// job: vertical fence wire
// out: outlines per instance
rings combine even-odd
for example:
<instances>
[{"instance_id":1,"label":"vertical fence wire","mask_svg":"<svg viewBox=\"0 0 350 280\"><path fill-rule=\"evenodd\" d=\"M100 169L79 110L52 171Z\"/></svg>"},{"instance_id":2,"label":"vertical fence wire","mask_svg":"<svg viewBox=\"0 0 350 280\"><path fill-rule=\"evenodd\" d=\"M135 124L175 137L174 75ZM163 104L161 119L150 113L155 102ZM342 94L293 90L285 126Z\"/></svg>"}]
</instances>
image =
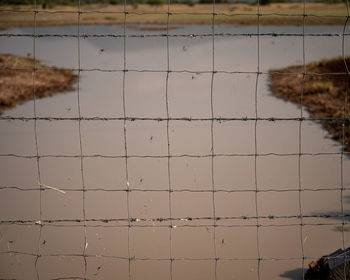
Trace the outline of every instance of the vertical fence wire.
<instances>
[{"instance_id":1,"label":"vertical fence wire","mask_svg":"<svg viewBox=\"0 0 350 280\"><path fill-rule=\"evenodd\" d=\"M77 46L78 66L77 89L78 116L79 117L78 126L79 140L80 162L80 168L82 187L82 207L83 219L84 241L83 253L84 265L84 280L87 278L87 263L86 252L88 244L87 236L86 221L86 195L84 169L84 163L83 154L84 156L82 138L81 120L82 118L80 100L80 90L81 68L81 58L80 37L80 33L81 11L81 7L80 0L78 0L78 5L77 20L78 25L77 28Z\"/></svg>"},{"instance_id":2,"label":"vertical fence wire","mask_svg":"<svg viewBox=\"0 0 350 280\"><path fill-rule=\"evenodd\" d=\"M258 136L257 132L258 120L258 88L259 84L260 66L260 35L259 37L260 31L260 0L257 0L257 69L255 85L254 100L254 112L255 116L254 127L254 174L255 196L255 205L256 227L256 235L257 257L257 280L261 279L260 271L261 269L261 261L260 246L259 229L260 225L259 218L259 207L258 203L259 199L258 195L259 191L258 180L257 170L258 150Z\"/></svg>"},{"instance_id":3,"label":"vertical fence wire","mask_svg":"<svg viewBox=\"0 0 350 280\"><path fill-rule=\"evenodd\" d=\"M41 257L40 253L42 233L42 226L41 222L42 218L42 196L41 179L40 164L39 149L38 140L37 119L37 115L36 92L36 75L37 70L36 59L36 36L35 36L37 32L36 28L37 22L37 4L36 0L34 0L33 23L33 35L34 33L33 42L33 102L34 124L34 138L35 142L36 162L37 174L38 178L39 196L39 222L37 223L39 227L39 233L37 247L37 252L34 266L35 266L36 275L38 280L40 279L40 276L38 266L38 262L40 257Z\"/></svg>"},{"instance_id":4,"label":"vertical fence wire","mask_svg":"<svg viewBox=\"0 0 350 280\"><path fill-rule=\"evenodd\" d=\"M214 279L217 280L217 263L218 261L216 243L216 217L215 194L215 190L214 155L215 154L214 149L214 100L213 102L214 95L214 86L215 64L215 8L215 0L213 0L212 11L212 23L211 27L212 29L212 71L210 89L210 97L211 119L212 117L211 126L211 131L210 129L211 135L211 176L212 198L212 202L213 224L213 250L215 260L214 273Z\"/></svg>"},{"instance_id":5,"label":"vertical fence wire","mask_svg":"<svg viewBox=\"0 0 350 280\"><path fill-rule=\"evenodd\" d=\"M169 36L169 32L170 14L171 16L170 9L170 0L167 0L167 14L166 37L166 66L167 70L166 75L165 96L166 114L167 119L166 124L166 129L167 151L167 162L168 196L168 208L170 220L169 233L169 244L170 266L170 280L173 280L173 225L172 216L173 218L172 211L172 191L171 168L171 156L170 143L169 124L170 120L169 105L169 86L170 64L170 57Z\"/></svg>"},{"instance_id":6,"label":"vertical fence wire","mask_svg":"<svg viewBox=\"0 0 350 280\"><path fill-rule=\"evenodd\" d=\"M126 106L126 74L127 70L126 51L126 27L127 15L128 13L126 4L128 3L124 0L123 5L124 14L123 25L123 71L122 92L123 114L123 134L124 140L125 162L125 168L126 190L127 190L126 195L127 210L128 230L128 241L127 239L128 245L128 279L130 280L132 279L131 266L131 262L132 258L131 253L131 239L130 234L131 236L130 207L130 186L128 160L127 134L127 124L126 119L127 115Z\"/></svg>"},{"instance_id":7,"label":"vertical fence wire","mask_svg":"<svg viewBox=\"0 0 350 280\"><path fill-rule=\"evenodd\" d=\"M340 181L341 185L340 194L340 201L342 221L341 228L341 237L342 247L343 251L346 248L345 243L345 224L344 203L343 199L344 191L344 155L345 143L346 139L345 128L347 124L346 119L348 112L347 113L348 96L350 76L349 66L347 64L345 52L345 34L350 15L349 6L349 2L350 1L346 0L347 16L343 27L342 46L341 45L342 53L342 58L343 58L346 71L346 84L344 96L344 106L342 126L342 147L340 157ZM347 278L347 273L348 259L345 255L344 264L344 268L343 272L344 276L344 280L348 279Z\"/></svg>"},{"instance_id":8,"label":"vertical fence wire","mask_svg":"<svg viewBox=\"0 0 350 280\"><path fill-rule=\"evenodd\" d=\"M300 242L302 258L301 259L302 275L304 275L305 257L304 251L303 224L302 198L302 192L303 190L301 178L302 166L302 154L303 150L302 143L302 131L303 109L303 101L305 86L306 64L305 57L306 59L305 50L305 33L306 9L306 0L303 0L303 13L302 36L302 62L303 70L302 81L299 104L300 108L300 119L298 129L298 154L299 152L298 159L298 185L299 189L298 196L298 201L300 220Z\"/></svg>"}]
</instances>

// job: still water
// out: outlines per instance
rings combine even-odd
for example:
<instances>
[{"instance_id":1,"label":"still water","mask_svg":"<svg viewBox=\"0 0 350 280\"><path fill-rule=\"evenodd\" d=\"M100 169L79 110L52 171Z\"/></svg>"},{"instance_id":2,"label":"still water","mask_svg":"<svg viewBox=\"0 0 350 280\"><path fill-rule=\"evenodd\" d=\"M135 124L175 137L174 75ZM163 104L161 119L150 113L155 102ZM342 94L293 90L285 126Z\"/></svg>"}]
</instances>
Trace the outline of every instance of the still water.
<instances>
[{"instance_id":1,"label":"still water","mask_svg":"<svg viewBox=\"0 0 350 280\"><path fill-rule=\"evenodd\" d=\"M213 151L217 155L211 162L211 121L169 121L171 195L169 197L167 123L163 121L147 120L126 122L128 180L126 174L124 139L123 104L123 71L124 59L122 38L80 38L80 62L78 58L78 40L74 38L41 37L35 40L35 56L47 65L70 68L82 68L80 79L80 108L82 117L114 118L110 120L81 120L81 133L85 195L85 208L83 202L79 133L78 112L77 90L36 101L37 117L72 118L58 121L37 120L37 129L41 183L64 190L65 194L52 190L38 191L37 159L3 155L36 156L34 121L0 119L0 221L21 220L37 221L42 220L54 220L41 226L33 224L0 224L0 279L36 279L38 273L40 279L73 279L86 277L90 279L129 279L129 255L132 259L130 263L131 279L215 279L225 279L272 279L301 279L302 255L306 257L305 266L314 259L350 244L349 233L340 231L342 217L326 218L304 217L302 234L298 217L301 209L304 216L341 215L341 187L350 188L350 161L346 157L341 162L340 145L331 140L319 124L309 121L301 122L301 151L308 154L301 157L299 173L299 121L258 121L256 130L257 152L261 155L255 160L255 121L213 122ZM202 72L212 71L213 39L207 36L192 37L169 37L169 68L168 93L169 115L173 118L211 118L211 73ZM255 118L256 73L258 62L258 44L256 36L216 36L214 52L215 70L235 73L215 73L213 81L213 117L234 118ZM167 118L166 93L167 45L166 37L137 38L129 37L126 41L126 69L155 71L126 71L125 80L125 116L145 118ZM262 72L303 62L303 42L300 36L261 36L259 42L259 65ZM273 97L268 87L269 75L261 74L257 86L257 113L260 118L300 118L300 109L296 106ZM341 55L342 37L305 37L305 62ZM33 53L33 37L0 37L0 52L24 56ZM124 34L121 26L81 26L80 34ZM170 30L170 34L208 34L212 32L210 25L192 25ZM32 118L34 114L32 101L5 112L3 116ZM218 25L214 28L216 33L256 33L256 27ZM37 28L37 34L77 34L77 26ZM261 27L260 32L302 33L302 27L270 27ZM306 33L342 33L341 26L325 27L306 27ZM127 26L127 35L165 33L158 31L138 31L136 26ZM349 213L350 193L346 189L343 193L344 212ZM16 28L2 32L19 34L32 33L32 28ZM216 192L214 196L215 216L221 218L213 228L213 181ZM259 217L279 217L278 219L260 218L257 232L255 219L241 217L256 217L256 203ZM84 218L84 207L87 221L86 233L82 223L66 221ZM128 216L128 200L130 217L134 218L129 229L125 220ZM175 218L172 223L168 220L160 222L152 219L171 217ZM348 36L345 40L345 51L350 54ZM261 192L255 197L255 182ZM299 178L303 191L299 197ZM82 257L86 246L86 265ZM105 224L102 219L117 219ZM126 186L133 190L127 197ZM188 217L200 219L179 220ZM175 258L171 267L170 258Z\"/></svg>"}]
</instances>

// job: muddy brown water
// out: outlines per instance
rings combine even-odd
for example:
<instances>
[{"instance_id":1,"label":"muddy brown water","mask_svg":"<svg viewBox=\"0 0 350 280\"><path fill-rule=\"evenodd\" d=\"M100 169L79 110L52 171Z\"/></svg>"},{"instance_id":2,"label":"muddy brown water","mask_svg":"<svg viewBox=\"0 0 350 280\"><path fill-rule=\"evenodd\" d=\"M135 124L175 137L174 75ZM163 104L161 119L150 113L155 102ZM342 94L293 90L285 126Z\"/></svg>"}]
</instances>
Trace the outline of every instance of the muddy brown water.
<instances>
[{"instance_id":1,"label":"muddy brown water","mask_svg":"<svg viewBox=\"0 0 350 280\"><path fill-rule=\"evenodd\" d=\"M175 220L171 230L169 220L160 222L149 220L170 217L169 207L166 121L128 121L126 125L128 156L128 183L125 170L123 120L93 120L81 122L83 155L83 168L85 187L85 219L126 219L128 214L125 188L138 189L129 193L129 215L134 219L128 231L127 222L87 222L86 234L81 222L56 222L84 218L80 157L61 157L80 155L78 122L74 120L57 121L37 120L37 129L41 183L65 190L65 194L52 190L38 192L38 179L36 158L5 156L9 154L36 155L34 121L8 120L0 119L0 126L0 221L23 220L40 221L40 204L42 220L56 221L42 226L33 224L0 224L0 279L36 279L38 271L40 279L73 278L104 279L129 279L129 253L133 259L130 264L131 279L215 279L215 256L217 279L261 279L301 279L302 253L306 257L305 266L312 260L349 244L348 224L343 236L341 230L341 187L350 188L350 160L340 156L341 146L330 139L317 122L302 121L301 134L302 153L311 154L300 157L300 184L306 190L301 193L301 209L304 216L333 215L337 218L304 218L301 237L299 213L299 187L298 156L299 148L299 121L258 121L256 131L258 156L256 162L256 174L258 190L257 207L259 216L286 217L277 219L260 218L258 234L256 228L256 219L242 219L255 216L255 121L214 122L214 153L219 155L213 161L215 196L215 217L236 217L218 220L214 233L213 218L211 157L201 155L211 155L211 121L169 121L169 128L171 187L175 190L171 195L171 216L177 218L202 218L198 220ZM169 38L169 65L171 70L189 70L193 72L170 72L168 88L170 117L211 118L211 73L194 73L212 70L212 37ZM82 71L80 81L80 107L82 117L123 118L122 98L123 72ZM256 74L247 73L216 73L213 82L213 111L215 117L232 118L254 118ZM126 115L131 117L166 118L166 73L129 71L125 78ZM215 38L215 70L253 72L257 70L258 53L256 36ZM80 38L80 62L83 69L123 70L123 40L114 38ZM262 36L259 43L260 71L303 63L302 37L280 37ZM166 38L126 38L126 69L143 70L167 70ZM35 39L36 57L48 65L71 68L78 68L78 47L76 38L44 38ZM262 73L259 77L257 92L258 116L262 118L298 118L301 110L296 106L273 97L268 89L268 76ZM76 91L36 101L37 117L78 118L78 100ZM305 62L341 55L342 37L305 37ZM33 51L33 39L22 37L0 37L0 52L25 56ZM117 26L81 26L80 34L123 34L122 28ZM33 104L31 100L7 112L3 116L33 118ZM170 30L170 34L211 34L211 25L194 26ZM39 34L76 34L77 26L37 28ZM216 33L255 33L257 27L231 26L216 26ZM261 27L260 32L301 33L302 27L272 27ZM306 27L308 33L342 33L342 26L322 27ZM161 32L127 28L127 34L156 34ZM344 212L349 212L350 194L346 189L343 193ZM32 32L31 28L16 28L5 32L23 34ZM83 256L85 234L86 238L86 270ZM349 40L346 36L345 49L349 55ZM175 259L170 271L170 257ZM262 260L258 266L258 249ZM18 187L22 190L3 187Z\"/></svg>"}]
</instances>

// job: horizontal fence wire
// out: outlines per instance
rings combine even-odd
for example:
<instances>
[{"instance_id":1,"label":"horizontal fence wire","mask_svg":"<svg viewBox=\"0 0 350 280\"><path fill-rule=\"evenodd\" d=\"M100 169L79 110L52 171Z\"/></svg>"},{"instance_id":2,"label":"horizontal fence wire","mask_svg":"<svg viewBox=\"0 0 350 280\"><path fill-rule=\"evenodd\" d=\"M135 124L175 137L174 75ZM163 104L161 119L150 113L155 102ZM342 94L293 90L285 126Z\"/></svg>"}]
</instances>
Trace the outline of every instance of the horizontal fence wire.
<instances>
[{"instance_id":1,"label":"horizontal fence wire","mask_svg":"<svg viewBox=\"0 0 350 280\"><path fill-rule=\"evenodd\" d=\"M89 121L119 121L123 120L132 122L135 121L154 121L158 122L165 121L207 121L205 122L212 121L220 122L235 121L268 121L272 122L277 121L334 121L332 120L341 121L346 121L350 119L350 117L340 118L322 117L324 118L302 117L284 117L286 118L276 117L259 118L248 117L224 118L226 117L203 118L187 117L169 118L155 117L157 118L149 117L87 117L18 117L6 116L0 118L0 120L5 120L10 121L15 120L26 121L35 120L58 121L65 121L63 120L72 121L82 121L80 120Z\"/></svg>"},{"instance_id":2,"label":"horizontal fence wire","mask_svg":"<svg viewBox=\"0 0 350 280\"><path fill-rule=\"evenodd\" d=\"M89 279L87 270L89 259L93 258L106 259L114 259L128 262L128 279L133 279L131 268L132 263L138 261L160 261L169 263L170 279L173 279L174 262L189 261L209 261L215 263L215 271L213 279L217 279L218 262L233 261L253 261L257 263L256 279L261 280L261 267L264 261L300 261L303 272L308 261L318 260L318 257L307 256L304 251L303 231L305 227L340 227L342 232L342 245L345 250L344 233L350 223L350 215L345 210L343 204L343 191L350 191L350 187L344 183L344 170L343 162L350 153L341 148L339 152L302 152L302 122L332 122L337 121L343 125L343 147L345 147L345 125L350 119L347 109L348 88L346 88L343 117L307 117L303 115L303 100L305 76L340 76L348 81L350 73L345 61L345 40L350 34L346 30L350 17L348 0L346 0L347 15L317 14L308 14L303 0L303 13L261 13L259 0L254 13L226 13L216 11L214 0L212 4L212 12L171 12L169 0L167 12L140 12L128 11L126 1L122 4L123 10L119 11L83 10L79 0L76 11L57 10L53 11L38 9L36 1L34 0L34 8L21 10L0 9L0 13L14 14L29 13L34 14L33 33L18 34L4 30L0 31L0 38L33 38L33 56L36 60L36 40L42 38L70 38L77 41L77 50L78 62L75 68L67 69L78 73L77 100L78 104L78 117L39 116L36 110L36 73L43 71L51 71L58 68L46 68L36 67L20 68L1 67L0 71L33 71L33 81L34 117L12 116L0 116L0 121L14 122L19 121L25 122L34 121L35 154L0 153L0 158L19 158L36 160L39 183L37 187L23 185L13 186L0 183L0 190L10 190L40 193L40 216L36 219L0 219L0 226L34 226L40 230L36 252L29 252L11 249L0 251L0 255L21 255L35 258L35 268L37 279L41 279L38 261L44 257L71 258L77 257L85 259L83 276L57 277L50 280L69 279ZM78 188L59 187L62 192L78 192L82 194L82 217L75 219L67 218L45 219L42 207L43 193L51 191L41 185L41 158L79 158L82 186ZM123 77L123 117L83 116L80 110L80 93L79 84L82 72L102 72L121 73ZM210 117L172 117L169 112L168 87L169 75L182 74L211 74L211 106ZM300 117L260 117L258 103L258 84L262 75L286 75L302 77L302 91L300 95ZM128 92L125 81L125 75L133 73L166 73L166 117L150 117L128 116L124 99ZM229 117L219 117L220 113L213 110L213 81L216 74L245 75L255 75L255 110L253 116ZM261 37L301 37L303 41L303 71L291 73L279 72L274 70L268 72L260 71L260 41ZM257 71L228 71L217 69L215 62L215 43L217 38L243 37L251 38L257 41ZM123 121L124 153L120 155L88 154L84 151L84 145L81 133L81 123L87 121ZM43 154L39 150L37 125L39 121L51 121L55 122L74 121L79 122L79 154ZM305 61L305 37L338 38L342 39L342 53L347 72L316 73L307 71ZM169 38L212 39L212 62L207 70L174 70L170 66ZM169 127L172 123L181 121L194 122L207 122L211 127L211 151L206 154L171 154L172 139L169 135ZM291 121L299 123L298 142L298 153L261 153L258 148L257 124L264 121L269 122ZM80 41L88 38L110 38L123 41L123 66L119 69L81 68ZM128 149L128 123L144 121L166 122L167 144L167 153L155 155L132 154ZM167 63L165 69L127 69L126 42L127 38L165 38L167 42ZM257 158L270 156L287 157L298 157L299 171L298 177L299 181L296 187L276 188L270 186L260 187L257 175L258 169ZM215 138L214 127L217 122L254 122L255 127L254 136L255 147L253 153L219 153L215 151ZM300 175L301 170L300 163L302 157L313 157L322 155L335 155L340 157L341 170L340 174L341 184L333 187L306 186L301 182ZM220 257L217 252L216 228L256 228L257 257L251 258L238 258ZM300 228L300 257L264 257L261 253L260 228L275 228L294 227ZM254 186L245 187L239 186L215 186L215 161L216 157L253 157L255 162L254 173L255 179ZM84 158L125 159L127 184L113 187L101 186L88 187L85 182ZM212 257L173 257L173 232L174 228L205 228L213 231ZM172 183L172 158L204 158L211 159L211 184L200 188L175 187ZM137 257L132 254L130 234L133 228L169 228L169 257L160 258L148 257ZM152 185L142 188L135 187L129 184L128 160L134 158L167 159L167 174L168 184L161 189L156 188ZM84 246L80 253L55 253L45 254L40 251L44 227L61 227L65 228L80 227L84 229ZM127 242L128 251L126 256L87 253L88 241L87 228L126 228L128 237ZM127 217L119 218L89 218L86 214L86 192L119 192L126 193ZM166 217L154 217L150 218L134 217L130 212L130 195L135 192L140 193L168 193L169 213ZM172 211L174 193L207 193L211 196L212 216L198 216L176 217ZM262 215L258 210L258 193L274 193L299 193L297 213L292 215ZM255 195L255 210L253 215L218 215L215 193L251 193ZM340 193L341 212L304 214L300 193L308 192L312 193L330 191ZM121 15L123 32L119 34L86 34L81 29L81 17L85 14L112 14ZM78 34L42 34L38 29L38 14L66 14L77 15ZM211 16L210 25L212 32L200 34L180 34L172 33L169 26L171 16L177 15L198 16ZM152 15L167 16L166 32L142 34L127 34L127 19L128 15ZM253 16L257 18L256 31L239 33L216 32L215 18L219 16L228 17ZM302 17L302 32L263 32L260 20L267 16L275 16L283 19L289 17ZM305 31L306 21L309 18L331 18L344 20L343 32L333 33L309 33ZM273 224L280 221L284 223ZM0 278L6 280L13 278Z\"/></svg>"},{"instance_id":3,"label":"horizontal fence wire","mask_svg":"<svg viewBox=\"0 0 350 280\"><path fill-rule=\"evenodd\" d=\"M92 71L101 72L125 72L148 73L172 73L179 74L183 73L194 74L244 74L267 75L295 76L299 75L322 76L331 76L333 75L338 76L338 75L347 77L349 73L345 72L334 72L326 73L304 72L296 72L288 73L275 71L267 72L245 71L226 71L220 70L210 71L182 70L172 70L150 69L112 69L90 68L66 68L67 70L83 72L94 72ZM48 72L53 70L60 69L54 67L49 69L41 68L21 68L5 67L1 67L0 70L19 71L33 71L37 72L44 71Z\"/></svg>"},{"instance_id":4,"label":"horizontal fence wire","mask_svg":"<svg viewBox=\"0 0 350 280\"><path fill-rule=\"evenodd\" d=\"M164 33L158 34L100 34L82 34L78 35L72 34L38 34L34 35L29 33L29 34L3 33L0 33L0 37L17 38L15 37L44 38L81 38L85 39L90 38L148 38L158 38L156 37L164 38L199 38L212 37L214 34L168 34ZM307 33L303 35L302 33L281 33L270 32L261 34L253 33L215 33L214 36L217 37L265 37L263 36L270 37L338 37L342 38L350 35L350 33ZM289 72L284 74L290 74ZM332 74L337 74L333 72Z\"/></svg>"},{"instance_id":5,"label":"horizontal fence wire","mask_svg":"<svg viewBox=\"0 0 350 280\"><path fill-rule=\"evenodd\" d=\"M44 219L39 221L37 220L30 220L0 221L0 224L36 224L41 225L44 223L53 223L70 222L81 223L85 221L88 222L102 222L106 223L111 222L155 222L178 221L196 221L207 220L216 221L239 220L254 220L258 218L261 219L275 220L282 219L300 219L302 215L277 216L270 215L266 216L247 216L225 217L201 217L165 218L128 218L130 219L124 218L98 219L91 218L81 219L68 219L46 220ZM321 214L317 215L303 215L302 218L342 218L343 215ZM344 214L344 217L349 217L350 215ZM215 227L219 225L215 225Z\"/></svg>"},{"instance_id":6,"label":"horizontal fence wire","mask_svg":"<svg viewBox=\"0 0 350 280\"><path fill-rule=\"evenodd\" d=\"M100 158L111 159L134 158L138 159L147 158L151 159L180 158L209 158L213 156L208 154L202 155L190 154L174 155L170 156L166 155L130 155L126 156L120 155L101 155L103 154L85 155L82 156L78 155L31 155L9 154L0 154L0 157L8 157L28 159L53 158ZM272 153L250 154L214 154L213 157L262 157L277 156L281 157L300 156L298 155L307 157L311 156L336 155L342 155L340 154L348 155L350 152L343 152L345 153L337 152L322 152L318 153Z\"/></svg>"},{"instance_id":7,"label":"horizontal fence wire","mask_svg":"<svg viewBox=\"0 0 350 280\"><path fill-rule=\"evenodd\" d=\"M90 10L81 10L80 8L74 11L60 10L51 11L47 10L39 9L38 10L36 6L34 9L23 9L19 10L13 9L0 9L0 14L1 12L8 13L30 13L37 14L41 13L52 14L81 14L79 15L96 13L107 14L135 15L165 15L169 16L176 15L198 15L221 16L254 16L258 17L269 16L274 15L272 16L293 17L295 16L300 17L313 17L322 18L327 17L342 18L346 19L350 18L350 15L318 14L314 14L303 12L305 13L261 13L260 11L257 13L226 13L214 11L210 12L170 12L170 10L163 12L143 12L127 11L125 6L124 11L112 11ZM124 24L127 24L126 20Z\"/></svg>"},{"instance_id":8,"label":"horizontal fence wire","mask_svg":"<svg viewBox=\"0 0 350 280\"><path fill-rule=\"evenodd\" d=\"M191 192L196 193L205 192L203 193L209 192L213 192L209 187L206 189L190 189L182 188L169 190L167 189L155 189L149 188L145 189L139 188L132 188L126 189L114 187L114 189L100 188L89 187L88 189L70 188L60 188L58 189L67 192L79 192L83 191L87 192L94 191L119 192ZM299 192L301 189L294 189L290 188L282 189L272 188L268 188L256 190L247 188L241 189L230 187L225 188L227 189L221 189L217 188L213 191L218 193L222 192L224 193L257 192ZM0 186L0 189L14 189L22 191L49 191L44 188L37 188L13 186ZM303 187L302 191L316 192L323 191L331 191L350 190L350 188L309 188Z\"/></svg>"},{"instance_id":9,"label":"horizontal fence wire","mask_svg":"<svg viewBox=\"0 0 350 280\"><path fill-rule=\"evenodd\" d=\"M256 258L171 258L147 258L133 257L131 258L119 256L112 256L97 254L96 255L90 254L84 255L88 258L89 257L108 258L125 260L136 261L166 261L170 262L171 260L176 261L233 261L256 261ZM79 254L41 254L40 257L83 257L83 255ZM296 260L300 260L300 258L292 257L286 257L282 258L260 258L260 261L279 261ZM36 257L37 255L35 254L23 252L14 251L10 251L11 254L26 255ZM307 259L314 260L317 258L309 257ZM332 259L332 257L329 258ZM61 279L63 278L58 278Z\"/></svg>"}]
</instances>

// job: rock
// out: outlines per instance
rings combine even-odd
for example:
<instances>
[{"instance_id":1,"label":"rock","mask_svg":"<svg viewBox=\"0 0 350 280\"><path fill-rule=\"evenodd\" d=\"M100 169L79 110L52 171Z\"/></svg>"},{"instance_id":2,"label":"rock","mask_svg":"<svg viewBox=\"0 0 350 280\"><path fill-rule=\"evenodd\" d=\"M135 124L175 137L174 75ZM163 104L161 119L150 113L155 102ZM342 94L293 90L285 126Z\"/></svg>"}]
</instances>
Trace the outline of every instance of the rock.
<instances>
[{"instance_id":1,"label":"rock","mask_svg":"<svg viewBox=\"0 0 350 280\"><path fill-rule=\"evenodd\" d=\"M314 261L309 264L309 268L305 274L304 279L307 280L341 280L350 279L350 247L344 250L340 249L326 256L321 257L318 261Z\"/></svg>"}]
</instances>

